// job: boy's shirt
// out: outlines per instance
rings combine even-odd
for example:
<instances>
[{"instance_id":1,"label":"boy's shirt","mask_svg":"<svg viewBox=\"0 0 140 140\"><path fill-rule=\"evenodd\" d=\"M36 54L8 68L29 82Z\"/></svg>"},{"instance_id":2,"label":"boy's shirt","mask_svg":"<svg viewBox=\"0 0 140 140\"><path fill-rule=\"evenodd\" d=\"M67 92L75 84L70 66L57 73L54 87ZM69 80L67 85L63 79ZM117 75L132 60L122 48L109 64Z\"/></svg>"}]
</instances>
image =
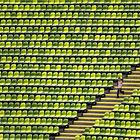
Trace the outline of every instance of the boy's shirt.
<instances>
[{"instance_id":1,"label":"boy's shirt","mask_svg":"<svg viewBox=\"0 0 140 140\"><path fill-rule=\"evenodd\" d=\"M122 82L120 81L118 81L118 88L122 88Z\"/></svg>"}]
</instances>

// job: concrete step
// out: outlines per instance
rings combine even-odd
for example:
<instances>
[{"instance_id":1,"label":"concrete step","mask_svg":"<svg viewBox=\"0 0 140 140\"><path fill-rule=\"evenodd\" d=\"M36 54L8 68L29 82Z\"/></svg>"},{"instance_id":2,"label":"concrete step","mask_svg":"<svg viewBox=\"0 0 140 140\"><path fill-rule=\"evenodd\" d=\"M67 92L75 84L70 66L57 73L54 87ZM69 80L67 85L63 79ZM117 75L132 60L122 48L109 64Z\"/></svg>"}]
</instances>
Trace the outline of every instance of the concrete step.
<instances>
[{"instance_id":1,"label":"concrete step","mask_svg":"<svg viewBox=\"0 0 140 140\"><path fill-rule=\"evenodd\" d=\"M133 73L132 75L128 75L128 78L134 78L139 79L140 77L140 75L139 75Z\"/></svg>"},{"instance_id":2,"label":"concrete step","mask_svg":"<svg viewBox=\"0 0 140 140\"><path fill-rule=\"evenodd\" d=\"M117 104L121 103L117 101L118 102L109 102L109 99L108 102L104 101L97 102L97 105L106 106L104 107L108 106L112 106L116 104Z\"/></svg>"},{"instance_id":3,"label":"concrete step","mask_svg":"<svg viewBox=\"0 0 140 140\"><path fill-rule=\"evenodd\" d=\"M75 123L73 124L78 125L94 125L95 121L93 120L94 121L86 120L78 120L73 122Z\"/></svg>"},{"instance_id":4,"label":"concrete step","mask_svg":"<svg viewBox=\"0 0 140 140\"><path fill-rule=\"evenodd\" d=\"M83 113L83 116L88 117L103 117L104 115L104 113L101 114L97 113Z\"/></svg>"},{"instance_id":5,"label":"concrete step","mask_svg":"<svg viewBox=\"0 0 140 140\"><path fill-rule=\"evenodd\" d=\"M68 128L88 128L93 126L91 125L79 125L81 124L77 125L73 124L68 126L70 127Z\"/></svg>"},{"instance_id":6,"label":"concrete step","mask_svg":"<svg viewBox=\"0 0 140 140\"><path fill-rule=\"evenodd\" d=\"M124 89L122 90L126 93L124 94L130 94L134 91L133 90L129 89ZM112 93L116 93L117 91L117 89L113 89L115 90L110 90L110 93L108 94ZM117 86L114 87L117 88Z\"/></svg>"},{"instance_id":7,"label":"concrete step","mask_svg":"<svg viewBox=\"0 0 140 140\"><path fill-rule=\"evenodd\" d=\"M133 90L133 88L128 88L130 89L124 88L127 86L124 84L128 84L127 83L123 83L122 88L122 90ZM109 91L112 93L116 93L118 88L119 87L115 86L113 87L117 90L114 92ZM126 92L126 94L129 94L129 92ZM130 86L129 85L129 87L130 87ZM132 93L132 92L131 91L131 93Z\"/></svg>"},{"instance_id":8,"label":"concrete step","mask_svg":"<svg viewBox=\"0 0 140 140\"><path fill-rule=\"evenodd\" d=\"M104 114L105 112L109 112L113 109L103 109L105 110L97 109L89 109L88 112L90 113L94 112L92 113L100 113Z\"/></svg>"},{"instance_id":9,"label":"concrete step","mask_svg":"<svg viewBox=\"0 0 140 140\"><path fill-rule=\"evenodd\" d=\"M140 74L140 70L135 70L131 72L133 73L131 74L135 73L136 74Z\"/></svg>"},{"instance_id":10,"label":"concrete step","mask_svg":"<svg viewBox=\"0 0 140 140\"><path fill-rule=\"evenodd\" d=\"M116 102L121 101L119 102L123 101L123 98L115 98L105 97L107 98L102 98L101 102L102 101L106 101L106 102L110 101L113 102L111 101Z\"/></svg>"},{"instance_id":11,"label":"concrete step","mask_svg":"<svg viewBox=\"0 0 140 140\"><path fill-rule=\"evenodd\" d=\"M131 78L127 79L125 79L124 82L132 82L137 83L135 82L140 82L140 79L133 78L129 79Z\"/></svg>"},{"instance_id":12,"label":"concrete step","mask_svg":"<svg viewBox=\"0 0 140 140\"><path fill-rule=\"evenodd\" d=\"M140 86L123 86L122 89L136 89Z\"/></svg>"},{"instance_id":13,"label":"concrete step","mask_svg":"<svg viewBox=\"0 0 140 140\"><path fill-rule=\"evenodd\" d=\"M93 121L103 118L101 117L97 117L93 116L95 117L78 117L79 121L80 120L86 121L84 120L88 121L91 120L89 121Z\"/></svg>"},{"instance_id":14,"label":"concrete step","mask_svg":"<svg viewBox=\"0 0 140 140\"><path fill-rule=\"evenodd\" d=\"M75 140L75 137L73 136L68 136L70 137L64 136L57 136L56 135L55 140Z\"/></svg>"},{"instance_id":15,"label":"concrete step","mask_svg":"<svg viewBox=\"0 0 140 140\"><path fill-rule=\"evenodd\" d=\"M64 136L74 136L75 137L77 135L82 135L82 133L76 133L78 132L73 133L75 132L71 133L67 133L63 132L59 135Z\"/></svg>"},{"instance_id":16,"label":"concrete step","mask_svg":"<svg viewBox=\"0 0 140 140\"><path fill-rule=\"evenodd\" d=\"M107 97L117 99L123 98L127 96L131 96L131 94L119 94L120 96L121 97L117 98L117 91L115 94L111 94L111 93L105 96Z\"/></svg>"},{"instance_id":17,"label":"concrete step","mask_svg":"<svg viewBox=\"0 0 140 140\"><path fill-rule=\"evenodd\" d=\"M64 132L67 133L83 133L85 129L84 128L80 128L80 125L79 128L66 128Z\"/></svg>"},{"instance_id":18,"label":"concrete step","mask_svg":"<svg viewBox=\"0 0 140 140\"><path fill-rule=\"evenodd\" d=\"M113 106L107 106L95 105L97 106L92 106L92 109L102 109L100 110L106 109L104 110L109 109L113 109Z\"/></svg>"},{"instance_id":19,"label":"concrete step","mask_svg":"<svg viewBox=\"0 0 140 140\"><path fill-rule=\"evenodd\" d=\"M138 83L126 82L128 83L124 83L123 86L129 86L127 85L132 86L140 86L140 82Z\"/></svg>"}]
</instances>

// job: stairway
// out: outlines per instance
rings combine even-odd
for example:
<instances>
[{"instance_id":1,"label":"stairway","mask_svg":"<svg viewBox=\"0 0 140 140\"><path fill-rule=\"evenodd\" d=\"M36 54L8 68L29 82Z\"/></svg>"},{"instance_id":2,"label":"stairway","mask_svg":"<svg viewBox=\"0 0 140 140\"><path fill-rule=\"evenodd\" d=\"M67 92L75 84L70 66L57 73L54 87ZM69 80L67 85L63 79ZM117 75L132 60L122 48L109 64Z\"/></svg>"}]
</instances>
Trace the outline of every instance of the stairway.
<instances>
[{"instance_id":1,"label":"stairway","mask_svg":"<svg viewBox=\"0 0 140 140\"><path fill-rule=\"evenodd\" d=\"M127 96L131 96L133 89L138 89L136 88L140 87L140 67L138 68L135 69L137 70L132 71L132 73L125 78L123 82L123 91L125 92L124 94L120 94L120 97L118 98L116 97L117 93L116 95L117 90L116 89L110 90L110 92L106 94L106 96L99 101L96 102L96 105L93 105L91 109L88 109L86 113L83 113L83 116L79 117L78 116L78 120L76 120L72 123L74 124L69 125L69 128L65 128L64 132L61 132L60 135L55 137L55 140L74 140L76 135L82 135L82 134L87 127L89 128L93 126L95 121L95 120L100 119L104 116L105 112L109 112L110 111L114 108L114 105L119 104L123 101L123 98Z\"/></svg>"}]
</instances>

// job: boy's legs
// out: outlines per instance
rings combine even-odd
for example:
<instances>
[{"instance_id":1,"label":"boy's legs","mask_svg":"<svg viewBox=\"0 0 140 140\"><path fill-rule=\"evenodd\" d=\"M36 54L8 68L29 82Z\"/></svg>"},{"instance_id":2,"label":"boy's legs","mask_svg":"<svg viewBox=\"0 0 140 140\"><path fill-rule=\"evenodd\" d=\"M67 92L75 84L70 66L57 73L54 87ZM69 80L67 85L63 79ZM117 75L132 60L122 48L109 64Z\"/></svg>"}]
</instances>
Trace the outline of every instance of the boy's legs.
<instances>
[{"instance_id":1,"label":"boy's legs","mask_svg":"<svg viewBox=\"0 0 140 140\"><path fill-rule=\"evenodd\" d=\"M117 93L117 98L119 98L120 88L118 88Z\"/></svg>"}]
</instances>

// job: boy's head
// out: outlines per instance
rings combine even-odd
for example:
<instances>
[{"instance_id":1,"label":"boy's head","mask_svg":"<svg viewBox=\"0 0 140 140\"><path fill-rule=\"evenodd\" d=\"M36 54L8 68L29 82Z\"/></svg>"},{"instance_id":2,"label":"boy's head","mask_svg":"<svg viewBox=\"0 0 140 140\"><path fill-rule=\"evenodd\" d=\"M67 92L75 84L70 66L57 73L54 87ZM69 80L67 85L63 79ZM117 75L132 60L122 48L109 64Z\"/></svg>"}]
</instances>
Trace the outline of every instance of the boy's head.
<instances>
[{"instance_id":1,"label":"boy's head","mask_svg":"<svg viewBox=\"0 0 140 140\"><path fill-rule=\"evenodd\" d=\"M122 80L119 76L118 81L123 81L123 78Z\"/></svg>"}]
</instances>

